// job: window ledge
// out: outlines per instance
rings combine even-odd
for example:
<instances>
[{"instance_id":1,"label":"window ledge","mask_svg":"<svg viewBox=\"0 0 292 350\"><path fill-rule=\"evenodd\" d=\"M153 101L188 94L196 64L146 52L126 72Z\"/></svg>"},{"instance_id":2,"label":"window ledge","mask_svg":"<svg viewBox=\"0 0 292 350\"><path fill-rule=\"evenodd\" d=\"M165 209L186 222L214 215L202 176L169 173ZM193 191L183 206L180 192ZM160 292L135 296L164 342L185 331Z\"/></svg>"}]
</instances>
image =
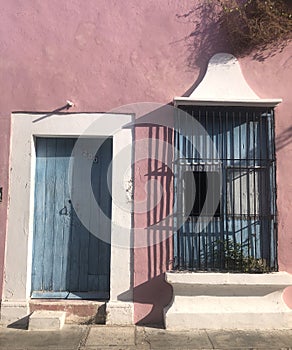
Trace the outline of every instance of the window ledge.
<instances>
[{"instance_id":1,"label":"window ledge","mask_svg":"<svg viewBox=\"0 0 292 350\"><path fill-rule=\"evenodd\" d=\"M292 275L285 272L278 272L263 274L234 273L211 273L207 272L203 273L191 272L166 272L166 281L171 284L205 285L217 285L226 285L230 286L234 285L247 286L257 285L266 286L273 286L286 287L292 284Z\"/></svg>"}]
</instances>

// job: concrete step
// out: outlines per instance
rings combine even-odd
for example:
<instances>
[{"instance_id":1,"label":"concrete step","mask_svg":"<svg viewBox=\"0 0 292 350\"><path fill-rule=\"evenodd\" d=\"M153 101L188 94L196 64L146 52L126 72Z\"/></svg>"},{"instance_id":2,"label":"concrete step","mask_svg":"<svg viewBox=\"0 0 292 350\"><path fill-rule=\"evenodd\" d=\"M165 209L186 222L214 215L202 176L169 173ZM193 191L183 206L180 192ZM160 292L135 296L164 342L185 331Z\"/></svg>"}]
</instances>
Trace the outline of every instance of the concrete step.
<instances>
[{"instance_id":1,"label":"concrete step","mask_svg":"<svg viewBox=\"0 0 292 350\"><path fill-rule=\"evenodd\" d=\"M38 310L40 311L35 311L29 316L28 325L28 329L32 331L35 330L57 330L61 329L64 325L66 316L66 312L62 311L50 311Z\"/></svg>"},{"instance_id":2,"label":"concrete step","mask_svg":"<svg viewBox=\"0 0 292 350\"><path fill-rule=\"evenodd\" d=\"M72 324L105 324L106 310L105 306L105 302L98 301L80 300L67 300L45 299L34 299L29 302L29 312L31 313L37 311L61 311L66 312L66 318L65 323Z\"/></svg>"},{"instance_id":3,"label":"concrete step","mask_svg":"<svg viewBox=\"0 0 292 350\"><path fill-rule=\"evenodd\" d=\"M164 309L164 316L166 329L171 330L222 329L291 329L292 323L292 311L285 303L282 296L284 289L292 284L292 275L284 272L279 272L267 274L243 274L221 273L202 273L190 272L180 273L166 272L166 281L172 285L174 297L171 304Z\"/></svg>"}]
</instances>

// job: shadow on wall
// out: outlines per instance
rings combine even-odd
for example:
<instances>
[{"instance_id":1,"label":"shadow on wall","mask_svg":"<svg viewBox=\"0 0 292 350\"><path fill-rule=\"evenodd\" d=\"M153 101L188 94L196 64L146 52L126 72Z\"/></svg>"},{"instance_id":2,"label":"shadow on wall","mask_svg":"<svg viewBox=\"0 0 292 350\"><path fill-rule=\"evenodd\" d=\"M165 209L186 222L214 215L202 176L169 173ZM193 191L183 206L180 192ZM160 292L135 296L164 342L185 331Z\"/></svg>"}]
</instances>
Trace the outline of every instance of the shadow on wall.
<instances>
[{"instance_id":1,"label":"shadow on wall","mask_svg":"<svg viewBox=\"0 0 292 350\"><path fill-rule=\"evenodd\" d=\"M172 288L165 280L164 273L157 276L138 286L134 287L134 299L135 303L150 305L151 309L146 316L141 319L136 323L139 325L156 325L163 328L163 308L169 305L172 299Z\"/></svg>"},{"instance_id":2,"label":"shadow on wall","mask_svg":"<svg viewBox=\"0 0 292 350\"><path fill-rule=\"evenodd\" d=\"M277 151L281 150L289 145L292 141L292 126L291 126L279 135L276 139L276 147Z\"/></svg>"},{"instance_id":3,"label":"shadow on wall","mask_svg":"<svg viewBox=\"0 0 292 350\"><path fill-rule=\"evenodd\" d=\"M144 317L139 317L138 322L135 323L138 325L144 325L153 326L157 327L162 328L164 327L163 320L163 309L171 303L172 299L172 287L165 280L165 276L163 272L160 275L148 280L145 282L134 287L133 290L135 309L136 310L138 304L140 307L138 311L143 313ZM128 301L131 297L131 291L126 291L118 296L118 300L123 301Z\"/></svg>"},{"instance_id":4,"label":"shadow on wall","mask_svg":"<svg viewBox=\"0 0 292 350\"><path fill-rule=\"evenodd\" d=\"M170 268L172 256L172 236L168 238L173 229L173 222L172 218L173 210L172 185L173 187L172 158L173 129L158 125L150 126L148 128L148 141L149 139L147 173L144 175L147 180L147 238L148 272L148 278L151 278Z\"/></svg>"},{"instance_id":5,"label":"shadow on wall","mask_svg":"<svg viewBox=\"0 0 292 350\"><path fill-rule=\"evenodd\" d=\"M215 2L201 1L188 12L183 14L176 14L178 21L193 23L193 31L182 40L184 40L188 51L187 64L190 69L195 69L200 66L200 70L198 78L194 84L185 92L184 96L188 96L199 84L205 75L209 59L215 54L219 52L228 52L232 53L229 45L226 40L226 33L220 28L218 12Z\"/></svg>"},{"instance_id":6,"label":"shadow on wall","mask_svg":"<svg viewBox=\"0 0 292 350\"><path fill-rule=\"evenodd\" d=\"M172 170L173 152L173 107L166 105L146 113L138 119L139 121L135 126L135 236L134 267L135 265L134 290L135 313L138 324L161 324L163 319L163 309L171 300L171 288L164 280L164 272L172 268L173 246L172 242L173 226L173 174Z\"/></svg>"}]
</instances>

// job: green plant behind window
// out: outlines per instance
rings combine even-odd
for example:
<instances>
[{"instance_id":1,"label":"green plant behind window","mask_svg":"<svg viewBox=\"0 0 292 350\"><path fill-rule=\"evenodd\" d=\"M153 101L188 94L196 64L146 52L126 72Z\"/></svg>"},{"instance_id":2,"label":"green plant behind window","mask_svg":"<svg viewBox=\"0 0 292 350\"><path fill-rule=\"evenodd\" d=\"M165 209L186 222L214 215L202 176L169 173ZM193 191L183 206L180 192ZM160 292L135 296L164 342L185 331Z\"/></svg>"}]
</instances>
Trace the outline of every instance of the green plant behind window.
<instances>
[{"instance_id":1,"label":"green plant behind window","mask_svg":"<svg viewBox=\"0 0 292 350\"><path fill-rule=\"evenodd\" d=\"M215 260L217 260L217 265L220 266L222 270L233 272L254 273L264 273L269 272L266 261L265 259L257 258L251 256L247 256L245 252L245 248L244 244L236 243L232 240L228 240L223 242L217 240L217 248L215 251Z\"/></svg>"}]
</instances>

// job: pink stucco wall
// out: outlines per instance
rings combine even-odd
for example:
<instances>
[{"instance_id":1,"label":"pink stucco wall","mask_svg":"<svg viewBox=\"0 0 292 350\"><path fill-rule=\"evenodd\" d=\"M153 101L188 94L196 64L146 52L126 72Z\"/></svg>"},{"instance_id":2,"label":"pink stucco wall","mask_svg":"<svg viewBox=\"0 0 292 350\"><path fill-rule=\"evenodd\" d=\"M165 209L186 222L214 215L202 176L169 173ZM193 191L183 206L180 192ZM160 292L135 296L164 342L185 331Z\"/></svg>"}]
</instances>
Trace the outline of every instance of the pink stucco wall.
<instances>
[{"instance_id":1,"label":"pink stucco wall","mask_svg":"<svg viewBox=\"0 0 292 350\"><path fill-rule=\"evenodd\" d=\"M52 111L64 105L66 99L72 99L76 105L71 112L93 112L107 111L129 103L149 101L167 104L176 96L186 93L204 74L208 59L217 51L229 51L223 37L205 9L199 6L199 1L139 0L118 1L114 0L19 0L1 0L0 25L0 185L4 187L4 202L0 204L0 283L2 270L6 220L10 115L11 111ZM276 109L278 207L279 213L279 269L292 272L292 231L292 216L290 210L292 199L292 187L290 181L292 166L292 114L291 84L292 78L292 46L273 56L263 57L249 57L241 60L242 70L249 84L262 97L281 97L285 101ZM171 290L163 281L163 273L169 266L171 254L171 241L167 240L154 246L136 249L134 253L134 279L135 321L143 323L156 323L162 321L162 307L170 301ZM143 196L145 176L150 169L154 171L158 164L150 164L146 162L139 165L140 177L136 177L135 197ZM146 213L135 217L135 225L150 225L152 217ZM142 138L149 134L149 126L137 128L136 138ZM171 201L171 180L162 183ZM162 128L157 131L156 137L165 138L165 132Z\"/></svg>"}]
</instances>

